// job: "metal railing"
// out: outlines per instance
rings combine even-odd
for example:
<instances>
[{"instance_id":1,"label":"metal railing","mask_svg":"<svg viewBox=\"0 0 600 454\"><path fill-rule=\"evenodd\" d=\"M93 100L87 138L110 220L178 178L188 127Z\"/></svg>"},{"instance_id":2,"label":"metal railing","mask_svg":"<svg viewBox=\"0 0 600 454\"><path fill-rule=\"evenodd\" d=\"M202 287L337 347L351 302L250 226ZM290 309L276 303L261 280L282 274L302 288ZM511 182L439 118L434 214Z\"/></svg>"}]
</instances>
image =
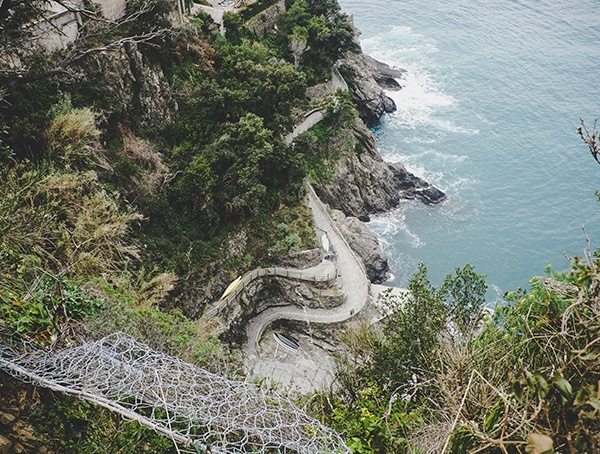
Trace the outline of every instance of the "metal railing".
<instances>
[{"instance_id":1,"label":"metal railing","mask_svg":"<svg viewBox=\"0 0 600 454\"><path fill-rule=\"evenodd\" d=\"M234 300L241 293L256 279L264 277L273 276L315 283L327 283L331 282L337 278L337 267L332 263L331 270L323 273L307 270L293 269L280 267L258 268L247 272L243 277L242 281L238 287L224 299L218 301L215 306L211 307L206 313L207 316L214 316L222 307L226 306L229 302Z\"/></svg>"}]
</instances>

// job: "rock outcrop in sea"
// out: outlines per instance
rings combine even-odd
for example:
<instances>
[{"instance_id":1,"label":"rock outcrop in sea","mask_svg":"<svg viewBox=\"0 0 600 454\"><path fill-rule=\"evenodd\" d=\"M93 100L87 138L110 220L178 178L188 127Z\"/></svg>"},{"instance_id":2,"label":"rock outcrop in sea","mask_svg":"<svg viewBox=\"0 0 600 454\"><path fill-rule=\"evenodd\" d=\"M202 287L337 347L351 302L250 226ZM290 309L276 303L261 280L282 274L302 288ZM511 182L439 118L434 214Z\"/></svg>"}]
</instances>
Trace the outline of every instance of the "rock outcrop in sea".
<instances>
[{"instance_id":1,"label":"rock outcrop in sea","mask_svg":"<svg viewBox=\"0 0 600 454\"><path fill-rule=\"evenodd\" d=\"M404 70L393 68L386 64L378 61L363 53L351 53L338 62L338 69L343 75L349 86L352 100L357 106L360 117L369 127L377 124L383 114L393 112L397 109L394 101L386 95L384 90L396 91L402 89L397 79L403 78Z\"/></svg>"},{"instance_id":2,"label":"rock outcrop in sea","mask_svg":"<svg viewBox=\"0 0 600 454\"><path fill-rule=\"evenodd\" d=\"M349 239L349 243L365 263L371 282L378 283L385 281L388 270L388 262L375 237L360 221L369 221L371 214L384 212L397 207L402 199L410 199L419 200L427 204L437 204L446 199L444 192L406 170L402 164L385 162L379 153L374 135L366 126L376 124L384 114L393 112L396 108L394 101L386 95L385 90L401 90L399 80L406 71L393 68L362 53L348 55L338 63L338 69L346 79L351 93L351 98L358 108L359 117L351 129L350 137L346 136L342 139L351 144L344 147L339 144L339 149L347 151L341 153L329 182L315 185L315 191L323 202L339 212L336 216L336 220Z\"/></svg>"},{"instance_id":3,"label":"rock outcrop in sea","mask_svg":"<svg viewBox=\"0 0 600 454\"><path fill-rule=\"evenodd\" d=\"M366 127L362 121L358 120L351 130L352 137L344 137L345 140L353 140L355 152L341 154L330 182L316 185L315 189L321 200L333 208L341 211L347 216L354 216L363 221L369 221L369 214L385 212L398 206L401 199L416 199L428 204L435 204L445 200L445 194L422 179L407 171L401 163L388 163L384 161L377 150L374 135Z\"/></svg>"}]
</instances>

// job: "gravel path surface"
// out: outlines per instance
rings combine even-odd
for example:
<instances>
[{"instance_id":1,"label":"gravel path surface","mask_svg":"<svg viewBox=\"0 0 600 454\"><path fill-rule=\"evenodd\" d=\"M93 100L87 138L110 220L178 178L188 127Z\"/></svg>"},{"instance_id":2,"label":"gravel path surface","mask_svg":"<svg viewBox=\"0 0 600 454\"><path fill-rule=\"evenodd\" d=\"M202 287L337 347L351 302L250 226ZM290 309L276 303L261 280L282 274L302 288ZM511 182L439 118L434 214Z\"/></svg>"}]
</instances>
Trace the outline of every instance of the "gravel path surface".
<instances>
[{"instance_id":1,"label":"gravel path surface","mask_svg":"<svg viewBox=\"0 0 600 454\"><path fill-rule=\"evenodd\" d=\"M315 110L307 114L303 122L296 126L292 132L285 137L285 140L288 145L291 144L294 139L301 134L307 131L313 126L320 122L324 117L323 113L319 110Z\"/></svg>"}]
</instances>

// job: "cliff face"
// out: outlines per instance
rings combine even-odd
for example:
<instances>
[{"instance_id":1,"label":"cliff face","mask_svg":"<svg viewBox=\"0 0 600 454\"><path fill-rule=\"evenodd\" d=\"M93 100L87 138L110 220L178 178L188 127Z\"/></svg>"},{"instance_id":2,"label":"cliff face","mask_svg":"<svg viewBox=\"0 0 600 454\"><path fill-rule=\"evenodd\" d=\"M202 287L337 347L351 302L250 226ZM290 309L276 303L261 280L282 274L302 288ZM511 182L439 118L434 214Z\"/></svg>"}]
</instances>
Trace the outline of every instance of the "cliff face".
<instances>
[{"instance_id":1,"label":"cliff face","mask_svg":"<svg viewBox=\"0 0 600 454\"><path fill-rule=\"evenodd\" d=\"M374 283L385 282L389 270L388 261L376 238L361 221L368 221L370 214L387 211L397 206L401 199L416 199L428 204L439 203L445 199L445 194L425 181L408 172L401 163L386 163L378 153L374 136L358 118L351 130L351 138L346 134L340 134L339 143L333 143L333 147L343 150L337 163L330 183L314 184L315 190L320 199L334 209L332 216L342 231L352 248L366 266L369 279Z\"/></svg>"},{"instance_id":2,"label":"cliff face","mask_svg":"<svg viewBox=\"0 0 600 454\"><path fill-rule=\"evenodd\" d=\"M262 38L273 32L276 27L276 24L280 14L286 9L284 0L281 0L276 3L254 17L247 24L248 28L258 36Z\"/></svg>"},{"instance_id":3,"label":"cliff face","mask_svg":"<svg viewBox=\"0 0 600 454\"><path fill-rule=\"evenodd\" d=\"M333 208L341 211L347 216L353 216L365 221L369 221L369 214L386 211L397 206L401 199L417 199L429 204L438 203L445 199L445 194L425 181L408 172L400 163L386 163L378 153L374 135L367 129L362 121L358 120L351 130L355 153L342 153L337 163L331 182L318 185L314 188L321 200Z\"/></svg>"},{"instance_id":4,"label":"cliff face","mask_svg":"<svg viewBox=\"0 0 600 454\"><path fill-rule=\"evenodd\" d=\"M378 61L363 53L351 53L338 62L338 68L345 77L350 89L352 101L357 105L360 117L369 126L376 124L384 113L390 113L396 111L396 106L393 100L385 94L384 90L396 91L402 88L397 80L402 77L405 71L393 68L384 63Z\"/></svg>"},{"instance_id":5,"label":"cliff face","mask_svg":"<svg viewBox=\"0 0 600 454\"><path fill-rule=\"evenodd\" d=\"M388 277L389 266L387 257L381 249L376 236L358 218L344 215L341 211L333 210L331 216L343 234L346 240L365 265L369 280L373 283L383 283Z\"/></svg>"},{"instance_id":6,"label":"cliff face","mask_svg":"<svg viewBox=\"0 0 600 454\"><path fill-rule=\"evenodd\" d=\"M110 98L110 110L108 114L119 111L132 113L131 117L136 117L142 127L155 128L160 128L171 120L171 113L176 110L176 103L174 102L172 88L160 65L151 61L142 54L136 43L128 43L114 52L92 54L80 64L80 69L87 79L94 82L97 87L101 87L102 91L106 97Z\"/></svg>"}]
</instances>

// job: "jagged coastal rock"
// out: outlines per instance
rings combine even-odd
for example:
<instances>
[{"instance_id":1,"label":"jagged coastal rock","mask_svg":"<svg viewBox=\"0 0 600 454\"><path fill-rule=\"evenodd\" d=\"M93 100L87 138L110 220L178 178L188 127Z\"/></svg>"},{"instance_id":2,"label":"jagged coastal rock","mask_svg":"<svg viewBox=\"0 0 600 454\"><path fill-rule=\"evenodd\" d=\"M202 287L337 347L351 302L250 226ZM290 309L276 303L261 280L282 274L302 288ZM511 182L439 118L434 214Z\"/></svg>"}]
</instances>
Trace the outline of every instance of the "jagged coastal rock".
<instances>
[{"instance_id":1,"label":"jagged coastal rock","mask_svg":"<svg viewBox=\"0 0 600 454\"><path fill-rule=\"evenodd\" d=\"M374 135L367 129L362 121L357 121L352 130L352 138L356 152L350 153L343 153L338 161L330 182L316 185L315 190L322 201L326 203L333 208L341 211L347 216L353 216L368 222L370 214L387 211L397 206L401 199L417 199L429 204L439 203L445 199L445 194L425 181L408 172L400 163L386 163L378 153Z\"/></svg>"},{"instance_id":2,"label":"jagged coastal rock","mask_svg":"<svg viewBox=\"0 0 600 454\"><path fill-rule=\"evenodd\" d=\"M357 105L361 119L369 126L376 124L384 113L390 113L396 110L396 106L393 100L385 94L384 90L399 90L401 86L397 80L402 77L405 71L393 68L362 53L351 53L338 62L338 67L349 86L351 93L352 101Z\"/></svg>"},{"instance_id":3,"label":"jagged coastal rock","mask_svg":"<svg viewBox=\"0 0 600 454\"><path fill-rule=\"evenodd\" d=\"M322 200L333 208L341 211L347 216L353 216L368 222L370 214L387 211L397 206L401 199L416 199L428 204L435 204L443 201L446 197L442 191L407 171L401 163L385 163L378 151L374 135L365 125L376 124L384 113L390 113L396 110L395 102L385 94L385 90L401 90L399 81L404 75L406 70L394 68L363 53L350 53L336 65L346 81L351 94L351 98L357 106L360 118L352 128L352 138L343 138L354 142L353 151L342 153L334 171L332 180L328 183L317 185L315 189ZM355 38L358 44L359 29L355 29ZM341 143L336 145L340 150L344 148Z\"/></svg>"},{"instance_id":4,"label":"jagged coastal rock","mask_svg":"<svg viewBox=\"0 0 600 454\"><path fill-rule=\"evenodd\" d=\"M394 68L383 62L377 60L366 54L362 54L365 62L373 77L379 86L386 90L397 91L402 88L398 80L403 78L406 72L404 69Z\"/></svg>"},{"instance_id":5,"label":"jagged coastal rock","mask_svg":"<svg viewBox=\"0 0 600 454\"><path fill-rule=\"evenodd\" d=\"M356 217L348 217L338 210L333 210L331 216L341 231L349 245L365 264L367 271L367 275L372 283L381 283L387 280L389 268L388 260L385 254L382 250L375 235Z\"/></svg>"}]
</instances>

